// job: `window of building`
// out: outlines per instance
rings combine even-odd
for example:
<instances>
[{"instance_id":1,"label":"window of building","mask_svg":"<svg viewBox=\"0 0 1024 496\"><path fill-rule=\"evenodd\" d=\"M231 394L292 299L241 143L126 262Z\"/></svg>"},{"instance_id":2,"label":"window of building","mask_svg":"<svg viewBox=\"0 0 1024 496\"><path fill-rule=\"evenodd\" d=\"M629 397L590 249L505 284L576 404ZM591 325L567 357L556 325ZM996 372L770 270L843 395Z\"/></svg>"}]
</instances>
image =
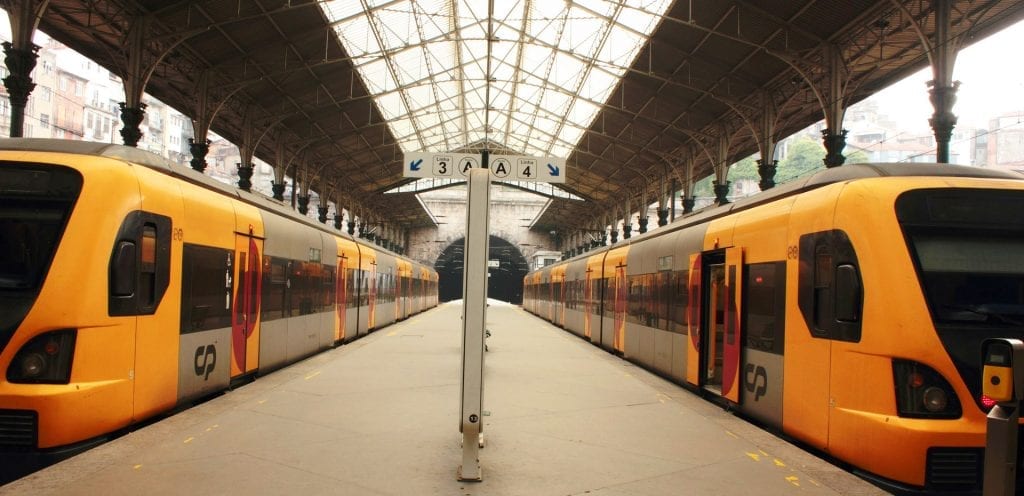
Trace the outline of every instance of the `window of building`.
<instances>
[{"instance_id":1,"label":"window of building","mask_svg":"<svg viewBox=\"0 0 1024 496\"><path fill-rule=\"evenodd\" d=\"M59 80L59 90L62 91L66 92L68 89L68 82L69 84L68 78L64 77L60 77Z\"/></svg>"},{"instance_id":2,"label":"window of building","mask_svg":"<svg viewBox=\"0 0 1024 496\"><path fill-rule=\"evenodd\" d=\"M39 120L42 128L45 129L49 128L50 124L50 116L47 114L40 114Z\"/></svg>"}]
</instances>

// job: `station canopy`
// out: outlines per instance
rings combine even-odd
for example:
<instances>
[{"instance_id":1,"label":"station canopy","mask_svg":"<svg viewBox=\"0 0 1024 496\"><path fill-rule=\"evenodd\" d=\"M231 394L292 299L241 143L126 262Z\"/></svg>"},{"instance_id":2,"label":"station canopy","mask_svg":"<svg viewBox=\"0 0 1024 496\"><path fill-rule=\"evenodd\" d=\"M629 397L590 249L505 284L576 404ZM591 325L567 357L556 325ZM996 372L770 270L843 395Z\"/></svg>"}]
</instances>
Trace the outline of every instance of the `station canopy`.
<instances>
[{"instance_id":1,"label":"station canopy","mask_svg":"<svg viewBox=\"0 0 1024 496\"><path fill-rule=\"evenodd\" d=\"M532 1L436 0L423 1L335 0L321 5L404 152L449 152L484 148L526 155L568 157L648 38L671 1L667 0L586 0L578 2Z\"/></svg>"},{"instance_id":2,"label":"station canopy","mask_svg":"<svg viewBox=\"0 0 1024 496\"><path fill-rule=\"evenodd\" d=\"M552 200L531 228L566 233L590 228L617 210L622 216L627 199L635 212L644 199L652 204L668 186L705 178L724 165L757 153L766 136L776 141L822 120L824 108L847 107L930 64L938 38L935 7L943 0L265 0L256 3L236 0L47 0L38 28L163 102L276 167L295 182L338 205L408 229L436 223L421 204L414 179L403 177L403 152L491 152L565 158L566 183L530 189ZM1024 3L1019 0L951 0L949 39L960 49L1024 18ZM437 179L426 188L443 187ZM34 2L6 2L23 7Z\"/></svg>"}]
</instances>

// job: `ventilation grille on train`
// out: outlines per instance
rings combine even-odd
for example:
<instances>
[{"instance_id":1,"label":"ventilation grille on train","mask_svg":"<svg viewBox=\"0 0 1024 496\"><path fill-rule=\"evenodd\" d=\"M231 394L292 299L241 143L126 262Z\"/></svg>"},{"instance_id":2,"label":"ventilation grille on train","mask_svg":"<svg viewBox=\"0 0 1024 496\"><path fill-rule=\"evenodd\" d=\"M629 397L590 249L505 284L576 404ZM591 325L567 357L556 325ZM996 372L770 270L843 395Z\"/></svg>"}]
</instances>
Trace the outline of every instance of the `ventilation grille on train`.
<instances>
[{"instance_id":1,"label":"ventilation grille on train","mask_svg":"<svg viewBox=\"0 0 1024 496\"><path fill-rule=\"evenodd\" d=\"M36 411L22 410L0 410L0 448L36 448L38 425L38 417Z\"/></svg>"},{"instance_id":2,"label":"ventilation grille on train","mask_svg":"<svg viewBox=\"0 0 1024 496\"><path fill-rule=\"evenodd\" d=\"M983 470L983 450L978 448L930 448L928 452L926 486L930 490L953 490L980 489Z\"/></svg>"}]
</instances>

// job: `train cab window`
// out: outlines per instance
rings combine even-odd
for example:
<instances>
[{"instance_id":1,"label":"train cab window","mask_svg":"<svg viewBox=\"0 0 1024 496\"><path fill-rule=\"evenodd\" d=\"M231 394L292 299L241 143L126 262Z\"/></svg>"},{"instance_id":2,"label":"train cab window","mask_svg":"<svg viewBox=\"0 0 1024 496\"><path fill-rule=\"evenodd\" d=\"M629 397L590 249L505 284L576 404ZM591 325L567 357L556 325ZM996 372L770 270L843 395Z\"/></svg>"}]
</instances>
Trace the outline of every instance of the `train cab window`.
<instances>
[{"instance_id":1,"label":"train cab window","mask_svg":"<svg viewBox=\"0 0 1024 496\"><path fill-rule=\"evenodd\" d=\"M111 255L109 269L109 287L108 312L111 316L150 315L155 312L169 283L171 235L171 221L169 217L141 211L135 211L126 216L119 230Z\"/></svg>"},{"instance_id":2,"label":"train cab window","mask_svg":"<svg viewBox=\"0 0 1024 496\"><path fill-rule=\"evenodd\" d=\"M859 342L861 337L861 325L860 318L863 301L863 293L858 261L853 246L845 232L838 229L803 235L800 239L799 255L798 302L803 318L814 337L844 341Z\"/></svg>"}]
</instances>

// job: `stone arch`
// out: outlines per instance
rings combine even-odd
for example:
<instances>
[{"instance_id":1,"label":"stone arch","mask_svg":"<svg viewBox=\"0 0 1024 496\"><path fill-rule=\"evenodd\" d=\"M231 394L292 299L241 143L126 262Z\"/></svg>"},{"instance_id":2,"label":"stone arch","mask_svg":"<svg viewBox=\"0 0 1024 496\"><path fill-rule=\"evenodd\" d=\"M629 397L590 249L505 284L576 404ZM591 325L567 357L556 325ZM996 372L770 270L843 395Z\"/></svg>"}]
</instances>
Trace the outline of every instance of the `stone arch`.
<instances>
[{"instance_id":1,"label":"stone arch","mask_svg":"<svg viewBox=\"0 0 1024 496\"><path fill-rule=\"evenodd\" d=\"M518 248L500 237L491 235L489 241L489 253L488 260L499 260L499 267L489 269L488 297L517 304L522 303L522 281L529 269L529 264ZM465 238L460 238L444 249L435 264L435 268L439 274L439 296L441 301L449 301L462 298L463 288L463 272Z\"/></svg>"}]
</instances>

